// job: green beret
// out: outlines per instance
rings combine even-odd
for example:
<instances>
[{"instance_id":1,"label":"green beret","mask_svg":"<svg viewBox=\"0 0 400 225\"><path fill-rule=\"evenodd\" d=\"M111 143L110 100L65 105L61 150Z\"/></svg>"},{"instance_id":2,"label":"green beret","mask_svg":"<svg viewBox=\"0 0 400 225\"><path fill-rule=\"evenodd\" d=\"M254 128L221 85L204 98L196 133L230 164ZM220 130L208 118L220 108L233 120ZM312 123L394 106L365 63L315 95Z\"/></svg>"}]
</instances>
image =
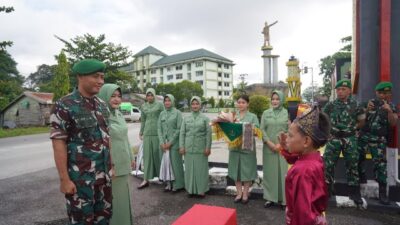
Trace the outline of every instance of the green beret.
<instances>
[{"instance_id":1,"label":"green beret","mask_svg":"<svg viewBox=\"0 0 400 225\"><path fill-rule=\"evenodd\" d=\"M98 60L94 59L84 59L74 64L73 68L72 66L72 70L73 74L78 75L88 75L93 74L99 72L104 72L106 67L106 65L102 62Z\"/></svg>"},{"instance_id":2,"label":"green beret","mask_svg":"<svg viewBox=\"0 0 400 225\"><path fill-rule=\"evenodd\" d=\"M393 86L391 82L380 82L377 86L376 84L375 90L378 91L391 91L391 90Z\"/></svg>"},{"instance_id":3,"label":"green beret","mask_svg":"<svg viewBox=\"0 0 400 225\"><path fill-rule=\"evenodd\" d=\"M342 79L338 81L335 87L335 89L341 87L347 87L351 89L352 88L351 81L347 79Z\"/></svg>"}]
</instances>

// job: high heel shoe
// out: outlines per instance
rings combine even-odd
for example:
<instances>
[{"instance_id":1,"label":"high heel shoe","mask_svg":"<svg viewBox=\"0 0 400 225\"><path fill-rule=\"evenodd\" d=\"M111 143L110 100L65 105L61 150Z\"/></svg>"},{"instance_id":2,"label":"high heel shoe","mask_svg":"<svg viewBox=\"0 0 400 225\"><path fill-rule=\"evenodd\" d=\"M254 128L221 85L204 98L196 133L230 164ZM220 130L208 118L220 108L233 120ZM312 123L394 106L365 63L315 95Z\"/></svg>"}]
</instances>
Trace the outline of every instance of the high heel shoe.
<instances>
[{"instance_id":1,"label":"high heel shoe","mask_svg":"<svg viewBox=\"0 0 400 225\"><path fill-rule=\"evenodd\" d=\"M269 208L273 206L274 204L274 202L270 201L266 201L264 205L264 208Z\"/></svg>"},{"instance_id":2,"label":"high heel shoe","mask_svg":"<svg viewBox=\"0 0 400 225\"><path fill-rule=\"evenodd\" d=\"M142 184L137 187L137 189L139 189L140 190L145 188L149 186L149 182L144 183L146 184Z\"/></svg>"},{"instance_id":3,"label":"high heel shoe","mask_svg":"<svg viewBox=\"0 0 400 225\"><path fill-rule=\"evenodd\" d=\"M242 196L241 194L239 198L239 195L237 195L234 200L234 203L238 203L242 201Z\"/></svg>"}]
</instances>

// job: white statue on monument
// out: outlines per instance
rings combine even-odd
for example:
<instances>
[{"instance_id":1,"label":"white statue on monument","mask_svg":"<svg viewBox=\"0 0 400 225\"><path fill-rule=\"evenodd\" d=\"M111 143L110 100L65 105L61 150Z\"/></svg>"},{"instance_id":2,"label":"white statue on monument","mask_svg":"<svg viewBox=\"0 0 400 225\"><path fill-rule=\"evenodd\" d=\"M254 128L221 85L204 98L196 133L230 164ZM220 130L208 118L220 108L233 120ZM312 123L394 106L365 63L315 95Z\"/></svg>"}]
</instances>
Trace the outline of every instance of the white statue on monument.
<instances>
[{"instance_id":1,"label":"white statue on monument","mask_svg":"<svg viewBox=\"0 0 400 225\"><path fill-rule=\"evenodd\" d=\"M266 23L265 21L265 25L263 29L262 34L264 34L264 46L270 46L270 37L269 30L271 26L275 25L278 21L273 22L271 25L268 25L267 21Z\"/></svg>"}]
</instances>

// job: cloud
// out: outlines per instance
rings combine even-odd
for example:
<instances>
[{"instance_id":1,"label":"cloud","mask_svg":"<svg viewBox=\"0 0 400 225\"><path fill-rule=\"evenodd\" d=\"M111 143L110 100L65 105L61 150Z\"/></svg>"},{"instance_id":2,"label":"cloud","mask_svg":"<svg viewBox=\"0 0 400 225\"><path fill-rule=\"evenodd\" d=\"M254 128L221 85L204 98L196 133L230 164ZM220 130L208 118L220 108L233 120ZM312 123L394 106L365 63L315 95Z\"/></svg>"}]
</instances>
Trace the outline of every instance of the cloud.
<instances>
[{"instance_id":1,"label":"cloud","mask_svg":"<svg viewBox=\"0 0 400 225\"><path fill-rule=\"evenodd\" d=\"M134 53L150 45L155 47L168 54L172 54L202 48L208 49L233 60L235 64L234 71L236 82L239 74L248 73L248 83L259 82L262 77L263 69L261 46L263 42L262 30L265 20L269 22L280 21L271 30L271 41L274 48L273 53L279 55L279 78L284 81L287 72L285 64L291 55L298 57L301 63L314 67L314 76L318 77L318 60L337 51L341 47L340 39L352 33L352 2L347 0L330 1L326 0L317 1L307 0L300 1L284 0L279 1L263 0L242 1L238 0L203 0L193 1L177 0L161 1L153 0L79 1L75 0L67 1L41 1L41 5L33 1L23 0L12 1L15 11L9 14L0 13L0 25L2 29L0 40L13 40L15 45L9 50L18 63L18 68L24 76L36 70L36 66L44 63L51 64L55 63L54 57L63 46L61 42L54 38L54 34L67 39L86 33L96 35L104 33L108 41L128 46ZM303 86L308 86L311 78L304 76ZM0 5L10 4L0 0Z\"/></svg>"}]
</instances>

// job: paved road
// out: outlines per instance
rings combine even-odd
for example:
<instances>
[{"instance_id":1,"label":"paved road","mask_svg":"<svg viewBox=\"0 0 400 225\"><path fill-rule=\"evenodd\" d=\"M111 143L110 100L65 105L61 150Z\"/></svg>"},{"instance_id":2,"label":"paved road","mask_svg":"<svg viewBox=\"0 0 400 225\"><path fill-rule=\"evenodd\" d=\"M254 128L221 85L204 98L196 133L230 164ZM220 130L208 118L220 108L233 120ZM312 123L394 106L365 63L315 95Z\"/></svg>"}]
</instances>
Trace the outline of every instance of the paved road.
<instances>
[{"instance_id":1,"label":"paved road","mask_svg":"<svg viewBox=\"0 0 400 225\"><path fill-rule=\"evenodd\" d=\"M55 166L54 162L51 142L48 133L44 134L31 135L7 138L0 138L0 180L2 179L50 168ZM140 128L140 123L128 123L128 134L132 145L136 145L140 142L138 136ZM215 118L217 114L205 114L211 118ZM183 114L187 116L187 113ZM224 155L220 156L224 158Z\"/></svg>"},{"instance_id":2,"label":"paved road","mask_svg":"<svg viewBox=\"0 0 400 225\"><path fill-rule=\"evenodd\" d=\"M55 166L53 156L53 152L51 142L49 138L49 133L6 138L0 138L0 180L2 179L50 168ZM140 123L128 123L129 131L129 135L131 143L138 143L138 135L140 127Z\"/></svg>"}]
</instances>

